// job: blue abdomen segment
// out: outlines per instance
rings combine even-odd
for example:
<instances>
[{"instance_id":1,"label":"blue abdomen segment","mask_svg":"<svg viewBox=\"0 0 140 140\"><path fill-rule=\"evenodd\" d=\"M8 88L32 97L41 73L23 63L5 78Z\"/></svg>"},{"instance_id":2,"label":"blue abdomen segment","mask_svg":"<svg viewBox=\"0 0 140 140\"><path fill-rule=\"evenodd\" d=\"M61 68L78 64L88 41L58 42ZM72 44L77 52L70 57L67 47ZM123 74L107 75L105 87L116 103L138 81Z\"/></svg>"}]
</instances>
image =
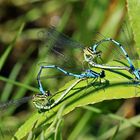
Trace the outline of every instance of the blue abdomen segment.
<instances>
[{"instance_id":1,"label":"blue abdomen segment","mask_svg":"<svg viewBox=\"0 0 140 140\"><path fill-rule=\"evenodd\" d=\"M118 42L110 38L109 37L110 41L111 41L119 47L120 47L120 48L124 54L129 64L131 69L134 70L134 66L133 66L132 62L129 57L123 46Z\"/></svg>"}]
</instances>

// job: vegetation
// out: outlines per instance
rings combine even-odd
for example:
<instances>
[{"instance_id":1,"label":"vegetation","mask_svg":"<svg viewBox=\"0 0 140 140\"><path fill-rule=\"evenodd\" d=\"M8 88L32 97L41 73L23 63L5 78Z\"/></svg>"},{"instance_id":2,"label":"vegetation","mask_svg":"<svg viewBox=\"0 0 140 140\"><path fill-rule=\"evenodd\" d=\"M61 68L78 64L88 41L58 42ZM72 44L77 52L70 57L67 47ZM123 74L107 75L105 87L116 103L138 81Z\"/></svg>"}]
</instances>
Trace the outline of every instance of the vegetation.
<instances>
[{"instance_id":1,"label":"vegetation","mask_svg":"<svg viewBox=\"0 0 140 140\"><path fill-rule=\"evenodd\" d=\"M51 47L48 47L46 38L40 38L39 34L42 29L54 26L60 31L72 38L87 46L93 45L98 31L104 36L113 38L125 45L132 41L129 37L124 40L124 32L128 31L122 31L124 23L128 22L132 28L135 44L138 54L140 38L139 37L140 30L139 23L139 13L140 3L136 0L129 0L125 1L117 0L108 1L82 0L63 0L33 1L21 1L11 0L9 1L1 1L0 24L0 56L0 86L1 90L0 99L1 102L7 102L10 100L15 100L11 103L17 104L16 100L24 97L28 97L39 93L36 77L39 70L40 65L44 65L56 64L70 72L81 73L86 64L82 64L84 57L80 50L67 47L68 48L61 48L56 51L62 52L57 54L53 52ZM139 106L139 93L140 91L139 86L133 83L134 76L126 71L113 72L109 71L105 71L106 75L105 79L98 80L93 83L93 79L85 79L78 83L64 98L59 104L48 111L41 112L37 110L31 101L21 104L10 106L0 104L0 139L8 140L9 139L26 139L30 140L35 139L48 139L57 140L64 139L73 140L78 139L83 140L100 139L98 140L109 139L122 139L139 140L139 122L140 118L138 106ZM71 79L67 76L63 76L59 71L51 69L42 72L42 82L45 90L50 90L51 94L54 95L54 100L61 96L64 90L68 89L77 79ZM101 69L91 68L97 72L101 72Z\"/></svg>"}]
</instances>

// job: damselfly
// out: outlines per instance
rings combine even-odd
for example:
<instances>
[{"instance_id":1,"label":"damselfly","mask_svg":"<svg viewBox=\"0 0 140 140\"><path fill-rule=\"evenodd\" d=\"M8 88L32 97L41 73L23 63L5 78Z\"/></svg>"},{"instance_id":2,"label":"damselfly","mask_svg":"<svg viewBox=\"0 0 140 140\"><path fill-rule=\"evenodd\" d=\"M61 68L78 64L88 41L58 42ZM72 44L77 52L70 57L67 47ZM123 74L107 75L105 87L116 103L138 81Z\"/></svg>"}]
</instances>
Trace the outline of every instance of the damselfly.
<instances>
[{"instance_id":1,"label":"damselfly","mask_svg":"<svg viewBox=\"0 0 140 140\"><path fill-rule=\"evenodd\" d=\"M135 79L140 80L140 69L138 68L138 64L136 60L140 59L139 58L136 48L134 46L134 40L132 32L133 32L131 27L128 22L124 22L124 24L123 26L118 33L120 42L117 41L111 38L107 38L101 34L99 33L98 32L99 41L96 41L96 42L92 47L84 49L84 57L86 62L95 67L102 68L100 69L117 70L126 70L130 72L131 74L135 76ZM133 61L134 60L136 61Z\"/></svg>"},{"instance_id":2,"label":"damselfly","mask_svg":"<svg viewBox=\"0 0 140 140\"><path fill-rule=\"evenodd\" d=\"M129 56L122 45L118 42L111 38L108 38L104 39L100 41L95 44L94 45L92 48L86 48L84 51L84 57L87 62L93 66L96 67L104 69L109 69L122 70L126 70L133 74L137 80L140 80L140 69L136 69L133 64ZM103 58L101 58L103 52L100 51L100 49L99 45L100 45L105 42L111 42L115 44L117 48L118 47L121 50L125 57L129 65L130 66L111 66L103 64L97 64L95 59L97 58L97 59L99 58L103 60ZM120 63L122 62L120 61L122 60L118 61ZM118 60L113 60L116 61ZM110 47L109 45L108 47ZM121 55L120 58L121 59Z\"/></svg>"}]
</instances>

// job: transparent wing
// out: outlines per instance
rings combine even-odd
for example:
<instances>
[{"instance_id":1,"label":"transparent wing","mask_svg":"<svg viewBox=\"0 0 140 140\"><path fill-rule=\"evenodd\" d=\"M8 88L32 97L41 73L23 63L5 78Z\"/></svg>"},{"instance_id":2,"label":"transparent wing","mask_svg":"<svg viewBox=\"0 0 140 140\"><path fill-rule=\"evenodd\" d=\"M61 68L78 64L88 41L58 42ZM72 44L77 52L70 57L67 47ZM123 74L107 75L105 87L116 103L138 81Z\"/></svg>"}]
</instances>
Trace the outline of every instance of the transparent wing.
<instances>
[{"instance_id":1,"label":"transparent wing","mask_svg":"<svg viewBox=\"0 0 140 140\"><path fill-rule=\"evenodd\" d=\"M48 57L46 61L55 65L61 66L65 68L65 69L69 69L69 68L73 69L75 66L81 70L83 69L82 65L83 61L83 51L84 45L78 42L71 39L67 36L64 34L57 31L54 27L50 27L50 28L42 30L39 33L38 31L38 36L41 41L42 41L44 45L45 43L45 47L49 48L48 51Z\"/></svg>"},{"instance_id":2,"label":"transparent wing","mask_svg":"<svg viewBox=\"0 0 140 140\"><path fill-rule=\"evenodd\" d=\"M66 47L75 48L83 48L84 46L84 45L80 43L69 38L69 37L62 33L58 32L55 28L56 27L50 27L50 28L43 30L39 32L38 31L38 35L39 39L40 39L50 44L52 46L50 47L62 48Z\"/></svg>"},{"instance_id":3,"label":"transparent wing","mask_svg":"<svg viewBox=\"0 0 140 140\"><path fill-rule=\"evenodd\" d=\"M28 96L30 97L26 97L19 99L15 100L11 100L7 102L1 102L0 105L0 110L6 109L6 108L11 106L12 105L18 106L25 103L33 98L32 96Z\"/></svg>"},{"instance_id":4,"label":"transparent wing","mask_svg":"<svg viewBox=\"0 0 140 140\"><path fill-rule=\"evenodd\" d=\"M56 27L50 27L50 28L43 30L38 33L38 37L42 40L51 44L52 45L54 46L52 47L61 48L67 47L76 48L82 48L85 46L80 43L69 38L69 37L62 33L58 32L55 28Z\"/></svg>"}]
</instances>

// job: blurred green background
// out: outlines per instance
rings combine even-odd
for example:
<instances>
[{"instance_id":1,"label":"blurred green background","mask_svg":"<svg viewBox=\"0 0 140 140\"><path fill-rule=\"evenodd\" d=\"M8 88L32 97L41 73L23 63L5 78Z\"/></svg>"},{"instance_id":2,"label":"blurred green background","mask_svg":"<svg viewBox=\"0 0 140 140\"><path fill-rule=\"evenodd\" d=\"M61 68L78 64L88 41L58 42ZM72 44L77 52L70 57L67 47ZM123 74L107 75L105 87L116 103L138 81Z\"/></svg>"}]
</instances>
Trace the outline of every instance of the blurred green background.
<instances>
[{"instance_id":1,"label":"blurred green background","mask_svg":"<svg viewBox=\"0 0 140 140\"><path fill-rule=\"evenodd\" d=\"M37 73L39 69L39 62L46 62L50 63L56 61L56 56L51 54L47 47L43 46L46 45L40 41L37 34L39 30L52 26L56 26L58 30L63 32L72 38L88 46L94 43L95 32L99 32L108 37L119 38L119 34L124 20L127 20L127 5L126 1L118 0L53 0L29 0L31 1L24 0L20 1L16 0L10 0L6 1L2 0L0 2L0 71L0 87L1 91L0 96L0 101L5 102L11 100L19 99L26 96L30 96L39 92L36 79ZM122 120L113 117L113 113L128 118L133 117L139 113L138 104L139 104L138 99L130 99L128 100L118 100L106 101L94 105L94 109L92 111L88 108L78 108L63 117L63 121L61 125L61 134L63 139L76 140L111 139L122 139L140 140L139 124L137 127L130 127L123 129L118 133L117 131ZM0 139L8 140L13 136L16 131L36 110L31 101L19 106L12 106L0 110ZM46 90L49 89L54 91L65 84L66 77L58 78L52 80L52 81L43 83ZM74 61L79 57L73 50L69 52L73 68L76 68L78 64ZM54 139L53 133L46 139ZM110 130L116 125L115 131ZM23 29L20 34L19 29L23 27ZM80 59L82 60L84 56L80 55ZM64 61L61 65L65 65ZM117 136L115 138L115 132Z\"/></svg>"}]
</instances>

